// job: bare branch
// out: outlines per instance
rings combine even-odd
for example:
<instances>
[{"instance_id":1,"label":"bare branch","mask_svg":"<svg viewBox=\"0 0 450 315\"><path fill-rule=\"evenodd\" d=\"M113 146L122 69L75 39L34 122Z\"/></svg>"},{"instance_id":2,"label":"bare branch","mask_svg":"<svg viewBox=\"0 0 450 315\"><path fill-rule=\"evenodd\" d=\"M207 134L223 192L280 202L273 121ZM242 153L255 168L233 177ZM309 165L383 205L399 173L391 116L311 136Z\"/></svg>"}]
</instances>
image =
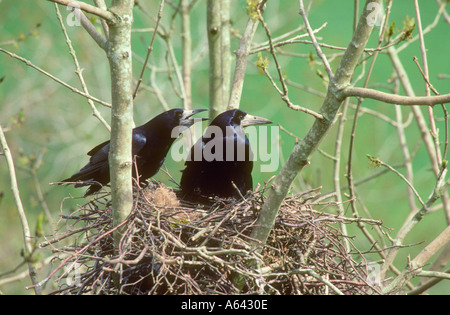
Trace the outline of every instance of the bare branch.
<instances>
[{"instance_id":1,"label":"bare branch","mask_svg":"<svg viewBox=\"0 0 450 315\"><path fill-rule=\"evenodd\" d=\"M74 60L75 68L76 68L75 72L78 76L84 92L89 95L89 92L82 73L75 51L73 48L71 41L68 35L62 19L58 5L55 3L56 14L61 26L61 28L66 39L66 42L69 48L69 52ZM87 99L88 103L93 111L93 115L104 125L110 133L111 129L109 125L102 116L95 106L91 99Z\"/></svg>"},{"instance_id":2,"label":"bare branch","mask_svg":"<svg viewBox=\"0 0 450 315\"><path fill-rule=\"evenodd\" d=\"M236 56L236 63L231 88L229 101L228 105L228 109L239 108L241 98L248 58L250 51L253 37L257 29L259 23L259 19L253 19L250 17L248 21L240 42L239 49L235 52ZM261 15L264 10L266 0L261 0L258 5Z\"/></svg>"},{"instance_id":3,"label":"bare branch","mask_svg":"<svg viewBox=\"0 0 450 315\"><path fill-rule=\"evenodd\" d=\"M58 83L71 90L71 91L96 102L102 105L107 107L111 107L111 104L110 104L92 96L83 92L76 88L68 84L35 65L30 61L9 51L2 48L0 48L0 52L2 52L8 55L13 58L18 60L33 68L39 72L47 76Z\"/></svg>"},{"instance_id":4,"label":"bare branch","mask_svg":"<svg viewBox=\"0 0 450 315\"><path fill-rule=\"evenodd\" d=\"M28 222L23 206L20 195L15 172L14 162L7 142L4 134L3 129L0 124L0 147L5 158L8 166L10 179L11 183L11 188L18 213L22 226L23 237L25 248L24 258L28 264L29 272L32 283L36 285L39 281L37 273L32 261L32 255L33 251L32 238ZM34 289L36 294L40 295L42 294L42 290L40 286L35 286Z\"/></svg>"},{"instance_id":5,"label":"bare branch","mask_svg":"<svg viewBox=\"0 0 450 315\"><path fill-rule=\"evenodd\" d=\"M144 72L146 68L148 61L148 60L153 49L153 45L157 32L159 24L161 19L165 1L163 0L162 0L160 4L160 6L156 23L152 38L150 44L147 49L147 54L137 83L133 94L133 98L134 100L136 96L140 85L142 81Z\"/></svg>"},{"instance_id":6,"label":"bare branch","mask_svg":"<svg viewBox=\"0 0 450 315\"><path fill-rule=\"evenodd\" d=\"M387 93L371 89L354 87L350 87L342 90L342 97L356 97L367 98L376 100L391 104L410 106L418 105L425 106L432 106L445 103L450 103L450 94L441 95L435 96L423 96L421 97L405 96Z\"/></svg>"},{"instance_id":7,"label":"bare branch","mask_svg":"<svg viewBox=\"0 0 450 315\"><path fill-rule=\"evenodd\" d=\"M62 5L69 6L73 8L79 8L84 11L95 15L111 23L115 23L117 20L117 16L113 13L109 11L89 4L81 1L65 0L49 0L47 1L55 2Z\"/></svg>"},{"instance_id":8,"label":"bare branch","mask_svg":"<svg viewBox=\"0 0 450 315\"><path fill-rule=\"evenodd\" d=\"M303 0L299 0L300 14L301 15L303 19L310 38L311 38L313 45L316 50L317 55L321 58L324 66L327 72L329 79L332 79L334 75L326 57L323 53L315 37L314 32L311 27L304 8Z\"/></svg>"}]
</instances>

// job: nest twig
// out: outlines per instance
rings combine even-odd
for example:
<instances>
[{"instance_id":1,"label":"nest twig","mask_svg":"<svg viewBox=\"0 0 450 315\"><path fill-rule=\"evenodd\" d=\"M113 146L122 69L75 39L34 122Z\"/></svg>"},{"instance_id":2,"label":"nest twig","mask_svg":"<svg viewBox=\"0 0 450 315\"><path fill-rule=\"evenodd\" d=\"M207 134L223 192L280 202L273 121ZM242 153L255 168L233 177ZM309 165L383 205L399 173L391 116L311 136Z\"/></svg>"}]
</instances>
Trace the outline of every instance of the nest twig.
<instances>
[{"instance_id":1,"label":"nest twig","mask_svg":"<svg viewBox=\"0 0 450 315\"><path fill-rule=\"evenodd\" d=\"M52 246L55 252L60 253L61 262L51 275L59 274L58 287L54 294L260 294L371 294L379 292L366 281L367 277L365 260L347 252L343 244L348 237L341 234L336 223L351 224L353 220L319 211L321 208L333 206L333 202L321 200L317 189L291 196L284 201L274 228L262 253L252 250L249 236L264 202L265 187L256 190L240 201L215 199L206 207L179 201L175 192L161 184L135 189L135 207L126 221L122 223L122 236L119 246L114 246L112 217L108 194L96 198L65 218L68 231L45 242L40 246ZM58 248L57 244L70 239L71 245ZM382 224L377 221L369 220L369 224Z\"/></svg>"}]
</instances>

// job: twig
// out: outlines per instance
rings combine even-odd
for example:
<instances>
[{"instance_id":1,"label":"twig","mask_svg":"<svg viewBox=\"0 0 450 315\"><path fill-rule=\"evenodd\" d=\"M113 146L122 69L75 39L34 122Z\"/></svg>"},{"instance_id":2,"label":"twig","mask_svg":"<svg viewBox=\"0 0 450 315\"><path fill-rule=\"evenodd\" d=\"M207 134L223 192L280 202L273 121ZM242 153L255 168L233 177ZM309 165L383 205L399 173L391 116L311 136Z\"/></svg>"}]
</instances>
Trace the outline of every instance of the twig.
<instances>
[{"instance_id":1,"label":"twig","mask_svg":"<svg viewBox=\"0 0 450 315\"><path fill-rule=\"evenodd\" d=\"M144 72L146 68L150 55L153 49L153 45L157 32L162 15L165 1L163 0L162 0L160 4L160 6L155 26L150 44L147 49L147 54L143 64L141 72L134 91L133 96L133 100L136 97L138 90L143 78Z\"/></svg>"},{"instance_id":2,"label":"twig","mask_svg":"<svg viewBox=\"0 0 450 315\"><path fill-rule=\"evenodd\" d=\"M413 277L419 275L423 272L421 269L430 258L440 250L443 246L449 242L450 238L450 226L449 226L439 235L416 256L407 266L399 276L394 279L387 287L383 289L383 293L388 294L395 293L401 289L404 283ZM428 272L424 274L430 275Z\"/></svg>"},{"instance_id":3,"label":"twig","mask_svg":"<svg viewBox=\"0 0 450 315\"><path fill-rule=\"evenodd\" d=\"M117 22L118 18L115 14L109 11L89 4L81 1L67 0L47 0L49 1L58 3L62 5L69 6L73 8L79 8L84 11L95 15L111 23L113 23Z\"/></svg>"},{"instance_id":4,"label":"twig","mask_svg":"<svg viewBox=\"0 0 450 315\"><path fill-rule=\"evenodd\" d=\"M25 253L24 252L24 257L28 264L29 273L32 283L35 285L34 290L37 295L42 295L42 288L38 286L39 280L36 268L34 267L32 255L33 251L32 238L26 214L23 207L17 182L15 171L14 162L7 142L1 124L0 126L0 147L6 160L7 166L8 166L12 192L16 206L19 217L22 225L22 229Z\"/></svg>"},{"instance_id":5,"label":"twig","mask_svg":"<svg viewBox=\"0 0 450 315\"><path fill-rule=\"evenodd\" d=\"M334 75L326 57L323 53L319 45L318 44L313 31L309 23L309 21L304 8L303 0L299 0L300 14L302 17L304 21L306 28L314 46L317 54L322 61L327 73L330 80L332 79Z\"/></svg>"},{"instance_id":6,"label":"twig","mask_svg":"<svg viewBox=\"0 0 450 315\"><path fill-rule=\"evenodd\" d=\"M66 40L69 50L69 52L73 59L75 66L75 72L79 79L83 89L84 93L89 94L89 92L82 73L75 50L74 50L70 39L68 35L57 3L54 3L57 17ZM111 129L109 125L95 106L91 99L87 99L88 103L93 111L93 116L97 118L105 127L110 133Z\"/></svg>"},{"instance_id":7,"label":"twig","mask_svg":"<svg viewBox=\"0 0 450 315\"><path fill-rule=\"evenodd\" d=\"M301 111L311 115L318 119L323 119L322 115L306 108L296 105L292 104L289 98L288 94L288 90L285 78L284 77L274 49L272 38L268 27L264 20L260 11L258 11L258 17L266 33L269 42L270 52L275 63L278 75L279 80L282 86L282 90L280 90L267 70L267 66L262 66L260 67L269 79L274 87L281 96L281 98L288 106L288 107L297 111Z\"/></svg>"},{"instance_id":8,"label":"twig","mask_svg":"<svg viewBox=\"0 0 450 315\"><path fill-rule=\"evenodd\" d=\"M410 188L413 192L423 207L425 207L425 204L416 190L410 181L402 174L388 164L384 162L377 158L371 157L369 154L368 156L368 157L372 164L373 163L377 165L383 166L387 168L394 173L399 176L402 180L406 182L406 183Z\"/></svg>"},{"instance_id":9,"label":"twig","mask_svg":"<svg viewBox=\"0 0 450 315\"><path fill-rule=\"evenodd\" d=\"M376 100L391 104L401 105L408 106L420 105L425 106L432 106L445 103L450 103L450 94L441 95L435 96L424 96L420 97L410 96L404 96L387 93L367 88L350 87L342 90L341 97L356 97L367 98Z\"/></svg>"},{"instance_id":10,"label":"twig","mask_svg":"<svg viewBox=\"0 0 450 315\"><path fill-rule=\"evenodd\" d=\"M8 55L13 58L18 60L33 68L39 72L47 76L53 80L67 88L73 92L96 102L102 105L107 107L111 107L111 104L110 104L92 96L83 92L52 75L39 67L35 65L30 61L13 53L6 50L2 48L0 48L0 52L4 53Z\"/></svg>"},{"instance_id":11,"label":"twig","mask_svg":"<svg viewBox=\"0 0 450 315\"><path fill-rule=\"evenodd\" d=\"M81 10L77 8L73 8L73 12L75 16L80 22L83 27L87 32L94 40L98 45L101 48L106 51L107 47L107 39L101 34L100 34L92 23L85 15ZM55 5L57 5L56 2Z\"/></svg>"},{"instance_id":12,"label":"twig","mask_svg":"<svg viewBox=\"0 0 450 315\"><path fill-rule=\"evenodd\" d=\"M247 69L248 56L250 51L253 38L256 31L259 23L259 19L253 19L249 17L248 21L239 44L239 48L235 51L236 57L236 63L230 92L230 96L227 108L230 109L239 108L240 101L241 99L246 69ZM262 0L257 4L261 14L263 13L265 4L267 0Z\"/></svg>"}]
</instances>

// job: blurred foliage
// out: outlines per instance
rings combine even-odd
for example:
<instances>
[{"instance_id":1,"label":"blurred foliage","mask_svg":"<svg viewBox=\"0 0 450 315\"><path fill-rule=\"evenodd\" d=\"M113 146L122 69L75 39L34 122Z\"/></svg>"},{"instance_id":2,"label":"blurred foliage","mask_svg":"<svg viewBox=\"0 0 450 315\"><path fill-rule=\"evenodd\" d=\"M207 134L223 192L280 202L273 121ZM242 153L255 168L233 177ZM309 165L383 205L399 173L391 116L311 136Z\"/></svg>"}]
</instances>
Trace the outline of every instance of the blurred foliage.
<instances>
[{"instance_id":1,"label":"blurred foliage","mask_svg":"<svg viewBox=\"0 0 450 315\"><path fill-rule=\"evenodd\" d=\"M48 184L70 176L88 161L85 152L109 137L108 132L94 117L86 100L20 62L0 53L0 124L9 130L6 135L15 160L20 192L34 234L42 240L42 235L52 231L53 226L49 218L42 216L44 205L37 191L42 189L42 195L56 223L59 215L83 202L83 199L64 199L70 195L81 196L85 190ZM21 56L73 86L80 88L74 65L55 14L54 4L48 1L29 1L25 4L14 0L2 0L0 4L0 19L2 23L0 46ZM268 51L250 56L241 104L242 109L256 115L266 117L300 139L308 130L314 120L303 112L295 112L287 107L266 77L260 73L258 67L264 67L269 71L276 71ZM378 171L368 163L366 155L376 156L392 165L403 162L396 129L373 115L363 114L358 123L354 157L354 180L362 179ZM135 121L138 126L164 110L162 105L149 86L155 81L169 107L182 107L182 102L173 89L173 84L177 84L174 72L169 74L164 69L173 66L167 53L166 39L157 37L141 89L135 101ZM407 187L395 174L388 173L358 187L358 192L373 217L382 220L386 226L395 230L399 228L408 214ZM21 229L11 194L6 164L0 156L0 274L10 271L22 262L20 251L23 246ZM109 64L103 53L81 27L67 27L91 95L110 102ZM329 24L318 34L321 42L345 48L351 38L353 26L353 1L315 0L310 12L310 22L313 28L319 28L325 21ZM192 101L195 108L208 108L208 64L205 7L206 1L197 1L192 10L191 26L193 45ZM326 93L326 83L321 76L324 71L311 45L295 44L282 47L286 54L278 56L285 78L321 92ZM450 75L449 53L450 49L449 25L441 21L426 38L431 82L439 92L449 93L449 79L438 79L439 74ZM152 34L159 1L140 1L143 10L135 7L133 38L134 70L136 78L140 72ZM311 159L311 163L295 181L292 191L321 186L324 194L332 190L333 161L318 151ZM264 16L274 38L302 25L296 1L269 1ZM423 147L414 147L421 137L413 122L406 130L414 157L415 187L421 195L426 196L432 191L433 183L427 155ZM409 37L416 35L413 1L394 1L388 36L393 37L403 32ZM427 216L405 241L410 244L431 241L445 226L444 215L440 210ZM424 84L421 75L413 61L413 56L420 56L419 41L414 41L400 55L417 95L424 95ZM171 20L175 9L166 3L162 24L167 29L172 29L171 41L177 61L181 65L180 19ZM254 1L234 0L232 4L232 21L233 33L242 34ZM322 103L323 96L290 86L289 97L293 102L317 111ZM389 58L380 54L369 85L380 87L386 86L393 73ZM280 131L280 166L288 158L296 139L286 132ZM423 26L431 24L438 9L434 1L420 0ZM363 106L395 119L395 111L392 105L366 100ZM405 265L407 255L414 257L423 246L416 246L403 249L396 262L400 270ZM0 288L3 293L30 293L23 288L30 283L27 278L23 281ZM334 152L336 130L334 127L319 148L330 155ZM164 166L177 181L183 168L182 162L175 162L168 158ZM265 181L277 173L260 173L258 161L254 169L255 182ZM443 282L430 291L434 293L450 293L450 284ZM347 158L350 123L344 134L343 159ZM254 42L259 43L267 41L263 28L258 28ZM370 250L370 245L365 239L353 241L363 250ZM155 178L171 185L169 176L160 171ZM109 122L109 109L96 104L103 117ZM232 37L232 50L238 49L239 37ZM368 46L375 47L378 36L372 36ZM337 66L339 57L331 61L332 68ZM93 23L101 30L98 19L92 18ZM293 57L289 54L303 54L304 58ZM68 11L61 7L62 16L67 16ZM336 53L335 50L324 49L326 53ZM438 127L442 129L444 124L440 118ZM344 186L347 182L342 174L341 180ZM355 76L364 71L359 67ZM349 110L348 117L352 117L353 110ZM361 232L355 228L350 234ZM33 172L39 181L33 181ZM341 173L346 174L344 164ZM409 112L405 110L405 121Z\"/></svg>"}]
</instances>

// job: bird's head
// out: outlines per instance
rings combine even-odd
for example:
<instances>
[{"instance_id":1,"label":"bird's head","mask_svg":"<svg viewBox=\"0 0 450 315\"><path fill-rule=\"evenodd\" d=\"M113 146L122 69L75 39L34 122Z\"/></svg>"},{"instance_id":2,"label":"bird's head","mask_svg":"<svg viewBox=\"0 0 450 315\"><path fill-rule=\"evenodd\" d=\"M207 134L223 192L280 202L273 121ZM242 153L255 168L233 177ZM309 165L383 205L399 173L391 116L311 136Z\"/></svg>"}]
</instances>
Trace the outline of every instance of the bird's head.
<instances>
[{"instance_id":1,"label":"bird's head","mask_svg":"<svg viewBox=\"0 0 450 315\"><path fill-rule=\"evenodd\" d=\"M175 109L171 109L157 116L153 121L157 121L165 125L170 129L175 128L179 126L185 127L187 128L191 126L196 122L207 120L207 118L192 118L192 116L200 112L207 111L207 109L184 110L179 108Z\"/></svg>"},{"instance_id":2,"label":"bird's head","mask_svg":"<svg viewBox=\"0 0 450 315\"><path fill-rule=\"evenodd\" d=\"M210 125L223 126L231 126L235 127L239 126L244 127L255 125L269 124L273 122L265 118L260 117L251 115L239 109L233 109L224 112L218 115L213 121Z\"/></svg>"},{"instance_id":3,"label":"bird's head","mask_svg":"<svg viewBox=\"0 0 450 315\"><path fill-rule=\"evenodd\" d=\"M196 122L200 121L209 120L206 118L192 118L192 116L200 112L207 111L207 109L184 110L180 109L174 109L173 111L172 109L176 121L179 126L189 127L193 125Z\"/></svg>"}]
</instances>

